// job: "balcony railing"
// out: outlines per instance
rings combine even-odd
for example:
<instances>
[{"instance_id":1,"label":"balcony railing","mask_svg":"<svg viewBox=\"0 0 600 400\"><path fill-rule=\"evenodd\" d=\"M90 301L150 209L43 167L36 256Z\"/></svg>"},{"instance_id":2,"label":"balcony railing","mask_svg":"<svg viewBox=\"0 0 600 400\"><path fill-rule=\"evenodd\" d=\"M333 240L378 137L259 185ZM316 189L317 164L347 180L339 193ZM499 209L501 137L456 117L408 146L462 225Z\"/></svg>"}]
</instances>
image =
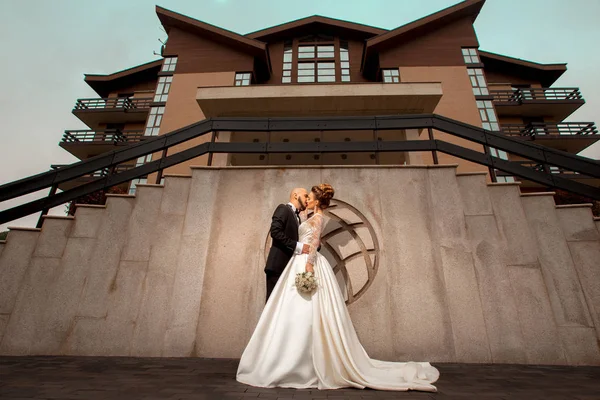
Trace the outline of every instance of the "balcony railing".
<instances>
[{"instance_id":1,"label":"balcony railing","mask_svg":"<svg viewBox=\"0 0 600 400\"><path fill-rule=\"evenodd\" d=\"M494 97L495 102L503 104L521 104L528 101L557 101L561 102L568 101L575 101L579 102L584 101L579 89L580 88L528 88L524 89L504 90L492 90L491 93Z\"/></svg>"},{"instance_id":2,"label":"balcony railing","mask_svg":"<svg viewBox=\"0 0 600 400\"><path fill-rule=\"evenodd\" d=\"M74 108L74 111L103 110L118 110L120 109L125 111L132 110L141 110L148 109L153 100L152 98L95 98L93 99L78 99Z\"/></svg>"},{"instance_id":3,"label":"balcony railing","mask_svg":"<svg viewBox=\"0 0 600 400\"><path fill-rule=\"evenodd\" d=\"M598 131L594 123L589 122L581 123L561 123L557 124L541 123L533 122L535 123L523 124L501 124L501 130L506 134L512 136L526 136L549 135L594 135L598 133Z\"/></svg>"},{"instance_id":4,"label":"balcony railing","mask_svg":"<svg viewBox=\"0 0 600 400\"><path fill-rule=\"evenodd\" d=\"M109 129L105 130L66 130L60 144L73 144L77 143L86 144L92 143L97 144L127 144L139 142L144 139L143 130L128 130Z\"/></svg>"}]
</instances>

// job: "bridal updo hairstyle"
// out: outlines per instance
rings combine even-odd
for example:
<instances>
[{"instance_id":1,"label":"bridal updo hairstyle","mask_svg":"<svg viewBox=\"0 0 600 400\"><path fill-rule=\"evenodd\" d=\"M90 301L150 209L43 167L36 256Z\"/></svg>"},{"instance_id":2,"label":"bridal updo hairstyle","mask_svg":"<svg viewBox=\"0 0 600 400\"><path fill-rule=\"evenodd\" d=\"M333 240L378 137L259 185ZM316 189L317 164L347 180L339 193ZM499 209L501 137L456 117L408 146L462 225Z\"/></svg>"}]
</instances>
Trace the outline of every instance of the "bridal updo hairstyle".
<instances>
[{"instance_id":1,"label":"bridal updo hairstyle","mask_svg":"<svg viewBox=\"0 0 600 400\"><path fill-rule=\"evenodd\" d=\"M330 200L334 197L334 190L332 186L324 183L317 186L312 186L311 190L315 195L315 199L319 201L319 208L323 209L327 208L330 204Z\"/></svg>"}]
</instances>

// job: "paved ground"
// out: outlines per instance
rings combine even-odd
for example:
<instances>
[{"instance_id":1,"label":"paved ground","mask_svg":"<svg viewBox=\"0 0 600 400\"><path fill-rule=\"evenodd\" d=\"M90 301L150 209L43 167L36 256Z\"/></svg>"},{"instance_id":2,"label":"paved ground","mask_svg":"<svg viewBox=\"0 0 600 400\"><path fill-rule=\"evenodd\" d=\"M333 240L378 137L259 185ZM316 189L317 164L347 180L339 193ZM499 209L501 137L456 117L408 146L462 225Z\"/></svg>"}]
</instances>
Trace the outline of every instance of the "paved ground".
<instances>
[{"instance_id":1,"label":"paved ground","mask_svg":"<svg viewBox=\"0 0 600 400\"><path fill-rule=\"evenodd\" d=\"M239 384L234 378L238 360L178 358L116 358L94 357L0 357L0 399L173 399L245 399L249 398L266 399L370 399L479 399L483 400L500 399L579 399L600 400L600 367L562 367L540 366L454 364L435 364L442 374L437 384L438 393L407 392L389 392L353 389L330 391L281 389L258 389Z\"/></svg>"}]
</instances>

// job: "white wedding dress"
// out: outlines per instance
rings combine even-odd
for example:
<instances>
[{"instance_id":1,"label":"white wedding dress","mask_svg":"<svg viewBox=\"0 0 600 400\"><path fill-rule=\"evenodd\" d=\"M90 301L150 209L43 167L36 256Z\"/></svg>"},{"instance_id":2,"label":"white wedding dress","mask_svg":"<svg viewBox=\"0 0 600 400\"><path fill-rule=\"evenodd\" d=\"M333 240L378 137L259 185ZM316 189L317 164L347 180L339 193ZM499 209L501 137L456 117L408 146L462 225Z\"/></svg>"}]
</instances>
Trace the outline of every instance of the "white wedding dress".
<instances>
[{"instance_id":1,"label":"white wedding dress","mask_svg":"<svg viewBox=\"0 0 600 400\"><path fill-rule=\"evenodd\" d=\"M253 334L241 358L237 372L237 381L256 387L266 387L335 389L349 387L399 391L416 390L435 392L437 388L432 385L439 377L439 371L427 362L388 362L370 359L360 342L353 325L338 283L331 267L326 258L317 252L323 225L323 215L316 214L299 226L299 242L310 244L310 253L293 257L285 268L264 309ZM313 294L309 295L298 292L295 286L295 275L304 271L308 260L312 262L319 286Z\"/></svg>"}]
</instances>

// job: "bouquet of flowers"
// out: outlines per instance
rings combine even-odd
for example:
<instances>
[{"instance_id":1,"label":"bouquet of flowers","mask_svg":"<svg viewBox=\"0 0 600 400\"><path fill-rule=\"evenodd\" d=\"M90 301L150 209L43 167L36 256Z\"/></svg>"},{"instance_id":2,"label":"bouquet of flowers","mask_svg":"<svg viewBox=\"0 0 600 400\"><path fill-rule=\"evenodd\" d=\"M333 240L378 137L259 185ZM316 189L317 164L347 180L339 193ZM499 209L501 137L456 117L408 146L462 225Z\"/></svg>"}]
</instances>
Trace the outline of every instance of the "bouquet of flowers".
<instances>
[{"instance_id":1,"label":"bouquet of flowers","mask_svg":"<svg viewBox=\"0 0 600 400\"><path fill-rule=\"evenodd\" d=\"M310 293L317 289L317 279L314 274L315 273L309 272L304 272L296 274L295 285L298 291L302 293Z\"/></svg>"}]
</instances>

